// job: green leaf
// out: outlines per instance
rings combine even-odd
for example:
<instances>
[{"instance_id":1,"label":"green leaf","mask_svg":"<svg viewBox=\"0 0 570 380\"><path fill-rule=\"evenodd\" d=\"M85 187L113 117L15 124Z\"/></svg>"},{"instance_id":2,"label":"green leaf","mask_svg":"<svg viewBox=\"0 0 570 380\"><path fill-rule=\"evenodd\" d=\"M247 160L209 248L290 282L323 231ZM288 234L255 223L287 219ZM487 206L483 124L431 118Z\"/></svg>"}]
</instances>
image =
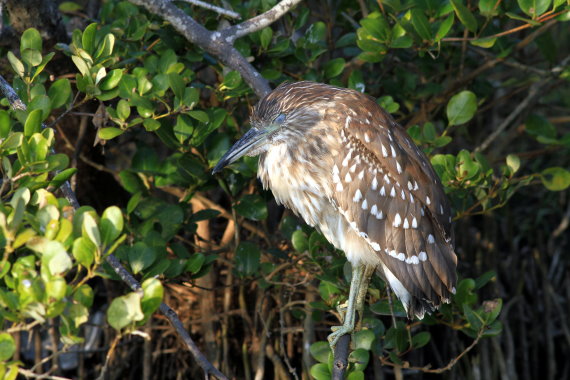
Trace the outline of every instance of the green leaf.
<instances>
[{"instance_id":1,"label":"green leaf","mask_svg":"<svg viewBox=\"0 0 570 380\"><path fill-rule=\"evenodd\" d=\"M98 137L103 140L110 140L124 133L125 131L121 129L113 127L108 127L104 128L100 128L98 131Z\"/></svg>"},{"instance_id":2,"label":"green leaf","mask_svg":"<svg viewBox=\"0 0 570 380\"><path fill-rule=\"evenodd\" d=\"M68 180L77 172L77 168L68 168L56 174L50 182L50 186L55 188L59 188L64 182Z\"/></svg>"},{"instance_id":3,"label":"green leaf","mask_svg":"<svg viewBox=\"0 0 570 380\"><path fill-rule=\"evenodd\" d=\"M545 118L543 116L535 114L531 114L525 121L525 128L527 132L531 135L535 137L544 137L553 139L557 137L557 132L556 127Z\"/></svg>"},{"instance_id":4,"label":"green leaf","mask_svg":"<svg viewBox=\"0 0 570 380\"><path fill-rule=\"evenodd\" d=\"M310 349L311 356L317 361L321 363L328 363L329 357L332 353L329 343L324 341L319 341L311 344Z\"/></svg>"},{"instance_id":5,"label":"green leaf","mask_svg":"<svg viewBox=\"0 0 570 380\"><path fill-rule=\"evenodd\" d=\"M118 101L117 108L117 110L116 108L118 118L124 121L130 116L130 106L129 104L126 100L122 99Z\"/></svg>"},{"instance_id":6,"label":"green leaf","mask_svg":"<svg viewBox=\"0 0 570 380\"><path fill-rule=\"evenodd\" d=\"M87 284L82 284L74 291L73 296L73 300L80 303L83 307L89 308L93 305L94 295L93 289Z\"/></svg>"},{"instance_id":7,"label":"green leaf","mask_svg":"<svg viewBox=\"0 0 570 380\"><path fill-rule=\"evenodd\" d=\"M136 293L132 292L124 296L118 297L113 300L107 311L107 319L110 325L117 330L119 330L135 322L143 320L144 316L141 307L140 296Z\"/></svg>"},{"instance_id":8,"label":"green leaf","mask_svg":"<svg viewBox=\"0 0 570 380\"><path fill-rule=\"evenodd\" d=\"M479 173L481 168L478 162L477 162L471 158L471 153L466 150L462 150L458 153L456 162L458 166L457 171L457 175L460 180L464 180L471 179Z\"/></svg>"},{"instance_id":9,"label":"green leaf","mask_svg":"<svg viewBox=\"0 0 570 380\"><path fill-rule=\"evenodd\" d=\"M51 108L54 109L58 108L67 104L71 97L72 92L70 83L67 78L63 78L56 81L51 85L49 90L48 95L51 101Z\"/></svg>"},{"instance_id":10,"label":"green leaf","mask_svg":"<svg viewBox=\"0 0 570 380\"><path fill-rule=\"evenodd\" d=\"M143 125L148 132L151 132L156 130L160 128L161 125L159 121L151 118L147 118L149 119L144 119L143 124Z\"/></svg>"},{"instance_id":11,"label":"green leaf","mask_svg":"<svg viewBox=\"0 0 570 380\"><path fill-rule=\"evenodd\" d=\"M268 215L267 204L261 196L257 194L249 194L242 197L234 207L237 213L249 219L255 220L257 221L266 219Z\"/></svg>"},{"instance_id":12,"label":"green leaf","mask_svg":"<svg viewBox=\"0 0 570 380\"><path fill-rule=\"evenodd\" d=\"M101 238L99 230L97 223L91 213L85 213L83 217L82 230L83 236L87 236L97 247L101 246Z\"/></svg>"},{"instance_id":13,"label":"green leaf","mask_svg":"<svg viewBox=\"0 0 570 380\"><path fill-rule=\"evenodd\" d=\"M293 247L296 251L302 253L308 250L309 246L309 243L308 238L304 231L300 230L295 230L292 234L291 239Z\"/></svg>"},{"instance_id":14,"label":"green leaf","mask_svg":"<svg viewBox=\"0 0 570 380\"><path fill-rule=\"evenodd\" d=\"M89 269L93 264L97 247L93 243L91 240L86 237L79 237L74 241L72 249L72 254L79 264Z\"/></svg>"},{"instance_id":15,"label":"green leaf","mask_svg":"<svg viewBox=\"0 0 570 380\"><path fill-rule=\"evenodd\" d=\"M429 332L425 331L417 334L412 337L412 345L415 350L424 346L428 343L431 338L431 334Z\"/></svg>"},{"instance_id":16,"label":"green leaf","mask_svg":"<svg viewBox=\"0 0 570 380\"><path fill-rule=\"evenodd\" d=\"M26 49L22 51L21 52L21 56L22 60L30 66L35 67L41 64L42 60L42 56L40 52L40 51L33 49Z\"/></svg>"},{"instance_id":17,"label":"green leaf","mask_svg":"<svg viewBox=\"0 0 570 380\"><path fill-rule=\"evenodd\" d=\"M454 10L462 24L470 31L474 33L477 31L478 26L477 21L469 9L463 4L461 0L450 0Z\"/></svg>"},{"instance_id":18,"label":"green leaf","mask_svg":"<svg viewBox=\"0 0 570 380\"><path fill-rule=\"evenodd\" d=\"M361 348L357 348L357 349L351 352L349 356L349 362L354 364L356 372L357 371L361 371L365 369L369 361L370 355L369 351L365 349Z\"/></svg>"},{"instance_id":19,"label":"green leaf","mask_svg":"<svg viewBox=\"0 0 570 380\"><path fill-rule=\"evenodd\" d=\"M552 0L517 0L519 6L523 12L530 16L534 19L541 15L551 6Z\"/></svg>"},{"instance_id":20,"label":"green leaf","mask_svg":"<svg viewBox=\"0 0 570 380\"><path fill-rule=\"evenodd\" d=\"M92 23L86 27L83 32L82 37L82 47L85 51L91 55L93 55L95 47L95 41L97 29L97 23Z\"/></svg>"},{"instance_id":21,"label":"green leaf","mask_svg":"<svg viewBox=\"0 0 570 380\"><path fill-rule=\"evenodd\" d=\"M324 66L324 73L326 78L328 79L333 78L339 75L343 72L346 63L343 58L336 58L327 62Z\"/></svg>"},{"instance_id":22,"label":"green leaf","mask_svg":"<svg viewBox=\"0 0 570 380\"><path fill-rule=\"evenodd\" d=\"M540 175L541 180L543 184L548 190L555 191L560 191L564 190L570 186L570 172L562 167L552 167L550 168L544 169Z\"/></svg>"},{"instance_id":23,"label":"green leaf","mask_svg":"<svg viewBox=\"0 0 570 380\"><path fill-rule=\"evenodd\" d=\"M35 133L39 133L41 131L42 113L42 109L35 109L29 113L24 126L24 135L27 137L31 136Z\"/></svg>"},{"instance_id":24,"label":"green leaf","mask_svg":"<svg viewBox=\"0 0 570 380\"><path fill-rule=\"evenodd\" d=\"M273 36L273 32L271 28L267 27L260 32L260 43L263 49L266 50L269 46L271 42Z\"/></svg>"},{"instance_id":25,"label":"green leaf","mask_svg":"<svg viewBox=\"0 0 570 380\"><path fill-rule=\"evenodd\" d=\"M496 5L498 4L497 0L479 0L479 7L481 15L482 15L489 18L490 17L495 16L499 13L498 11L499 7Z\"/></svg>"},{"instance_id":26,"label":"green leaf","mask_svg":"<svg viewBox=\"0 0 570 380\"><path fill-rule=\"evenodd\" d=\"M108 91L117 87L121 80L123 75L123 69L114 69L109 72L103 79L99 85L99 88L104 91Z\"/></svg>"},{"instance_id":27,"label":"green leaf","mask_svg":"<svg viewBox=\"0 0 570 380\"><path fill-rule=\"evenodd\" d=\"M256 244L249 242L244 241L240 243L236 249L235 262L236 262L235 267L239 274L243 276L248 276L256 274L258 270L260 262L260 257L261 253L259 248Z\"/></svg>"},{"instance_id":28,"label":"green leaf","mask_svg":"<svg viewBox=\"0 0 570 380\"><path fill-rule=\"evenodd\" d=\"M156 259L156 254L153 248L149 246L143 242L139 241L132 246L128 248L128 260L132 270L134 274L138 273L152 265Z\"/></svg>"},{"instance_id":29,"label":"green leaf","mask_svg":"<svg viewBox=\"0 0 570 380\"><path fill-rule=\"evenodd\" d=\"M229 71L224 77L223 83L222 84L220 88L222 91L227 89L231 90L237 88L242 82L242 78L238 71Z\"/></svg>"},{"instance_id":30,"label":"green leaf","mask_svg":"<svg viewBox=\"0 0 570 380\"><path fill-rule=\"evenodd\" d=\"M330 380L332 376L327 363L319 363L314 365L313 365L310 370L310 375L316 380Z\"/></svg>"},{"instance_id":31,"label":"green leaf","mask_svg":"<svg viewBox=\"0 0 570 380\"><path fill-rule=\"evenodd\" d=\"M493 47L497 39L496 37L488 37L484 38L481 38L474 40L469 41L472 45L484 48L489 48Z\"/></svg>"},{"instance_id":32,"label":"green leaf","mask_svg":"<svg viewBox=\"0 0 570 380\"><path fill-rule=\"evenodd\" d=\"M373 331L368 329L364 329L366 330L361 330L357 332L353 335L353 341L355 345L355 348L359 348L369 350L372 348L372 344L376 338L376 337Z\"/></svg>"},{"instance_id":33,"label":"green leaf","mask_svg":"<svg viewBox=\"0 0 570 380\"><path fill-rule=\"evenodd\" d=\"M65 13L73 13L82 10L83 8L81 5L71 1L65 1L61 3L60 3L58 8L60 12Z\"/></svg>"},{"instance_id":34,"label":"green leaf","mask_svg":"<svg viewBox=\"0 0 570 380\"><path fill-rule=\"evenodd\" d=\"M206 260L206 259L205 255L199 252L194 254L188 259L185 269L190 272L194 274L198 273L201 269Z\"/></svg>"},{"instance_id":35,"label":"green leaf","mask_svg":"<svg viewBox=\"0 0 570 380\"><path fill-rule=\"evenodd\" d=\"M511 171L511 175L512 175L517 172L520 167L520 159L517 155L513 154L509 154L506 158L506 162Z\"/></svg>"},{"instance_id":36,"label":"green leaf","mask_svg":"<svg viewBox=\"0 0 570 380\"><path fill-rule=\"evenodd\" d=\"M42 256L42 267L46 267L51 275L55 275L63 273L70 269L72 266L72 262L69 256L64 247L60 242L56 241L46 241L42 246L41 250Z\"/></svg>"},{"instance_id":37,"label":"green leaf","mask_svg":"<svg viewBox=\"0 0 570 380\"><path fill-rule=\"evenodd\" d=\"M412 24L414 28L420 37L425 41L430 41L432 38L432 33L430 25L428 20L422 9L415 8L411 10L411 18Z\"/></svg>"},{"instance_id":38,"label":"green leaf","mask_svg":"<svg viewBox=\"0 0 570 380\"><path fill-rule=\"evenodd\" d=\"M358 371L354 371L350 372L346 378L346 380L363 380L365 379L364 374L364 372L360 370L356 370Z\"/></svg>"},{"instance_id":39,"label":"green leaf","mask_svg":"<svg viewBox=\"0 0 570 380\"><path fill-rule=\"evenodd\" d=\"M64 278L60 277L55 277L46 282L46 292L47 296L52 298L56 300L60 300L64 298L66 294L67 288L67 284Z\"/></svg>"},{"instance_id":40,"label":"green leaf","mask_svg":"<svg viewBox=\"0 0 570 380\"><path fill-rule=\"evenodd\" d=\"M144 294L141 300L141 305L142 311L146 317L148 317L157 310L162 302L164 291L162 284L158 279L154 278L149 278L142 283L142 287Z\"/></svg>"},{"instance_id":41,"label":"green leaf","mask_svg":"<svg viewBox=\"0 0 570 380\"><path fill-rule=\"evenodd\" d=\"M27 49L31 49L36 50L40 52L42 51L42 41L39 31L34 28L29 28L22 34L20 46L20 50L21 52Z\"/></svg>"},{"instance_id":42,"label":"green leaf","mask_svg":"<svg viewBox=\"0 0 570 380\"><path fill-rule=\"evenodd\" d=\"M7 52L7 57L14 71L19 77L23 78L25 74L25 69L23 63L10 51Z\"/></svg>"},{"instance_id":43,"label":"green leaf","mask_svg":"<svg viewBox=\"0 0 570 380\"><path fill-rule=\"evenodd\" d=\"M466 123L473 117L477 109L477 99L474 93L470 91L462 91L451 98L447 105L447 115L450 126L459 125Z\"/></svg>"},{"instance_id":44,"label":"green leaf","mask_svg":"<svg viewBox=\"0 0 570 380\"><path fill-rule=\"evenodd\" d=\"M203 123L208 123L209 121L209 117L207 113L203 111L195 110L191 111L190 110L187 114L191 117Z\"/></svg>"},{"instance_id":45,"label":"green leaf","mask_svg":"<svg viewBox=\"0 0 570 380\"><path fill-rule=\"evenodd\" d=\"M111 245L120 235L123 229L124 224L122 211L116 206L111 206L106 209L103 213L101 218L100 225L101 233L103 244L107 245Z\"/></svg>"},{"instance_id":46,"label":"green leaf","mask_svg":"<svg viewBox=\"0 0 570 380\"><path fill-rule=\"evenodd\" d=\"M13 336L8 333L0 333L0 361L7 361L12 357L16 350L16 346Z\"/></svg>"}]
</instances>

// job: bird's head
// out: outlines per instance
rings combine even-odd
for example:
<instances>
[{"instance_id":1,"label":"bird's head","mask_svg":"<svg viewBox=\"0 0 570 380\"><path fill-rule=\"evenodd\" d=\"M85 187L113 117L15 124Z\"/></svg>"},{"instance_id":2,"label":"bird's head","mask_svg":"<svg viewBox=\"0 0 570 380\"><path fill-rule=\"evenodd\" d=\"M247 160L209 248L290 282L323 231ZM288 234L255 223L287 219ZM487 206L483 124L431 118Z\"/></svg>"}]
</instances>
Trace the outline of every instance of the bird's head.
<instances>
[{"instance_id":1,"label":"bird's head","mask_svg":"<svg viewBox=\"0 0 570 380\"><path fill-rule=\"evenodd\" d=\"M213 174L219 172L226 166L234 162L242 156L255 156L265 152L273 146L282 143L294 145L298 140L303 138L305 131L318 122L322 116L322 108L317 104L327 100L328 96L322 97L322 84L310 82L284 83L260 100L254 108L251 117L251 129L247 132L230 148L213 169Z\"/></svg>"}]
</instances>

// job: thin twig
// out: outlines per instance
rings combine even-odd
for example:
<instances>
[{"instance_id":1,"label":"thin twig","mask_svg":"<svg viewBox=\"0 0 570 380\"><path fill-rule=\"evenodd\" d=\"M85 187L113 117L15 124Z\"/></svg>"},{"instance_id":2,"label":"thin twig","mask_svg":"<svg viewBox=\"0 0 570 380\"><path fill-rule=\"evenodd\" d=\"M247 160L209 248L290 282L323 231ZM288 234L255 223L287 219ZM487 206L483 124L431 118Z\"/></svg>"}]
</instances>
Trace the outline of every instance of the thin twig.
<instances>
[{"instance_id":1,"label":"thin twig","mask_svg":"<svg viewBox=\"0 0 570 380\"><path fill-rule=\"evenodd\" d=\"M241 19L241 17L239 13L226 9L198 0L177 0L179 1L183 1L215 12L219 14L227 16L231 18Z\"/></svg>"},{"instance_id":2,"label":"thin twig","mask_svg":"<svg viewBox=\"0 0 570 380\"><path fill-rule=\"evenodd\" d=\"M51 380L72 380L69 378L44 374L37 374L29 370L22 368L18 368L18 372L22 375L28 378L40 379Z\"/></svg>"},{"instance_id":3,"label":"thin twig","mask_svg":"<svg viewBox=\"0 0 570 380\"><path fill-rule=\"evenodd\" d=\"M535 83L530 87L530 88L528 93L524 100L518 104L518 105L503 121L475 150L475 152L479 152L487 149L488 147L497 137L500 134L521 114L526 110L531 102L536 101L536 96L539 92L541 88L545 86L550 80L550 78L548 78Z\"/></svg>"},{"instance_id":4,"label":"thin twig","mask_svg":"<svg viewBox=\"0 0 570 380\"><path fill-rule=\"evenodd\" d=\"M417 367L409 366L409 362L405 362L401 367L409 370L418 371L426 373L432 373L439 374L449 370L464 356L474 348L482 337L484 332L485 332L485 328L482 328L473 342L462 352L456 357L451 360L446 366L434 369L431 369L429 365L422 367ZM400 367L400 365L393 363L389 360L383 357L380 357L382 364L393 367Z\"/></svg>"},{"instance_id":5,"label":"thin twig","mask_svg":"<svg viewBox=\"0 0 570 380\"><path fill-rule=\"evenodd\" d=\"M243 22L243 23L227 28L221 31L223 38L228 42L233 44L236 39L260 30L268 26L280 18L291 10L295 6L303 0L283 0L268 11L262 14Z\"/></svg>"}]
</instances>

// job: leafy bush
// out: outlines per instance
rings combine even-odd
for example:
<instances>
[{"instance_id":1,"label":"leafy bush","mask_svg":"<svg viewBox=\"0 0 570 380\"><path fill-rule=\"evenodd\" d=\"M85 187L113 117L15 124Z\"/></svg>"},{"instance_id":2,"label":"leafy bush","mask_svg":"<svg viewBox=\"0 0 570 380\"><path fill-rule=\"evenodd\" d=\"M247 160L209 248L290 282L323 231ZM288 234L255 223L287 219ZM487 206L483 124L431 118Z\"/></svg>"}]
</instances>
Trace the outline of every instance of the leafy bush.
<instances>
[{"instance_id":1,"label":"leafy bush","mask_svg":"<svg viewBox=\"0 0 570 380\"><path fill-rule=\"evenodd\" d=\"M5 92L0 113L0 153L2 160L0 243L4 253L0 267L0 318L7 332L0 334L0 377L13 378L29 365L14 359L20 348L12 335L39 325L46 331L55 319L63 351L84 341L86 324L96 311L105 308L108 323L117 333L106 349L114 351L120 338L159 324L153 317L165 294L177 298L178 282L214 285L217 297L207 291L200 296L211 301L210 310L200 309L202 319L220 312L220 336L203 336L205 345L225 346L221 367L228 376L244 377L265 372L265 358L271 362L277 377L294 363L318 379L329 379L333 369L332 353L326 341L327 328L315 332L315 323L333 322L336 307L345 300L349 284L347 260L318 233L275 205L256 181L256 158L245 158L214 178L209 172L247 125L248 106L257 100L244 73L226 67L207 47L190 44L158 16L123 0L103 2L97 22L73 31L70 44L58 43L56 51L44 52L39 30L29 29L22 34L19 51L7 51L4 71L24 108ZM285 80L314 80L364 91L378 98L378 102L408 129L409 134L428 154L454 206L460 231L484 224L477 216L516 212L525 200L512 201L525 188L551 199L570 186L569 161L570 135L556 114L567 116L568 100L568 6L562 1L481 1L477 4L439 0L422 2L342 2L334 12L316 1L292 10L276 23L234 41L238 53L250 60L273 86ZM504 267L484 267L475 259L482 246L466 234L457 238L461 277L453 301L422 321L392 320L390 316L404 316L400 303L390 304L385 284L375 277L369 290L370 302L349 358L348 379L361 379L373 370L372 361L400 370L436 359L421 347L454 340L453 348L442 349L446 363L472 349L471 341L499 335L506 321L498 315L510 294L497 290ZM90 199L80 180L101 169L112 174L107 187L119 183L127 200L108 207L75 206L68 192L60 193L76 175L79 199ZM71 143L85 111L96 128L95 151L103 166L85 157L85 145ZM125 292L119 286L121 278L106 261L112 254L142 282L142 291ZM179 3L179 7L212 31L222 24L214 12ZM274 1L231 1L233 8L245 19L268 10ZM102 282L109 293L107 306L95 301L95 286ZM285 331L285 325L309 328L301 338ZM242 351L242 358L228 356L228 347ZM316 365L299 351L308 347ZM232 307L240 311L236 318L227 316ZM78 9L64 2L61 10ZM84 163L70 165L70 156ZM196 375L196 367L181 376ZM460 330L468 339L454 335ZM437 370L419 367L424 373ZM161 333L150 329L152 338Z\"/></svg>"}]
</instances>

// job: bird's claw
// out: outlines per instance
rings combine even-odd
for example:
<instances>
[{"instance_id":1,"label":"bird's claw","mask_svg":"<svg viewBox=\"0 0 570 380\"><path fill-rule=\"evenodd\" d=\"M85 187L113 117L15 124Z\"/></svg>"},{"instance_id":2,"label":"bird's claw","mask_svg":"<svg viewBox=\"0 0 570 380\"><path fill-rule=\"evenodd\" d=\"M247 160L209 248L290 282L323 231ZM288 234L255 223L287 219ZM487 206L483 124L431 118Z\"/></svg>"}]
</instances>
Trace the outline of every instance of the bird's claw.
<instances>
[{"instance_id":1,"label":"bird's claw","mask_svg":"<svg viewBox=\"0 0 570 380\"><path fill-rule=\"evenodd\" d=\"M343 326L335 326L331 327L332 332L327 338L330 346L333 351L339 339L343 336L347 334L351 334L354 330L354 326L345 325L341 325Z\"/></svg>"}]
</instances>

